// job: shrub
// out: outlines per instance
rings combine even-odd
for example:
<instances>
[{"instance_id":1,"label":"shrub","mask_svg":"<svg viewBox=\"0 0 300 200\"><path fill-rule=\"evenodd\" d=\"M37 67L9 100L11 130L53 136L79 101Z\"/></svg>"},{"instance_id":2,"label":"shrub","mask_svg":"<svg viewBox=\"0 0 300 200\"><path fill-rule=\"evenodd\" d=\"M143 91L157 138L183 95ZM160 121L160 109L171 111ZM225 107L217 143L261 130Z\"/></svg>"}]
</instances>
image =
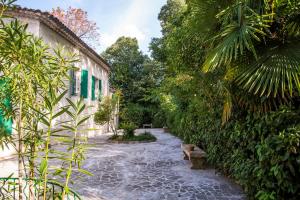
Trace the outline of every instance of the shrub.
<instances>
[{"instance_id":1,"label":"shrub","mask_svg":"<svg viewBox=\"0 0 300 200\"><path fill-rule=\"evenodd\" d=\"M125 121L126 122L132 122L138 126L139 127L141 127L142 123L143 123L144 109L141 105L137 104L129 103L122 109L121 114L121 120Z\"/></svg>"},{"instance_id":2,"label":"shrub","mask_svg":"<svg viewBox=\"0 0 300 200\"><path fill-rule=\"evenodd\" d=\"M114 135L117 135L117 127L114 121L115 120L117 116L117 112L116 112L118 108L120 94L117 92L114 97L105 97L100 100L99 98L99 103L97 112L94 115L94 122L97 124L101 125L108 124L108 125L111 129L113 131Z\"/></svg>"},{"instance_id":3,"label":"shrub","mask_svg":"<svg viewBox=\"0 0 300 200\"><path fill-rule=\"evenodd\" d=\"M172 132L184 139L185 142L197 144L203 147L208 154L209 162L241 184L247 193L250 199L259 199L263 200L272 199L286 199L295 200L300 198L300 183L298 180L300 176L300 119L299 111L283 108L278 111L269 113L262 115L247 113L238 113L222 128L221 123L220 110L217 106L210 110L200 109L204 106L199 106L197 112L191 112L198 104L190 104L188 108L184 111L176 111L168 113L168 125L172 130Z\"/></svg>"},{"instance_id":4,"label":"shrub","mask_svg":"<svg viewBox=\"0 0 300 200\"><path fill-rule=\"evenodd\" d=\"M133 122L121 122L123 123L119 126L123 129L124 129L124 137L125 137L129 138L134 137L134 132L137 127Z\"/></svg>"},{"instance_id":5,"label":"shrub","mask_svg":"<svg viewBox=\"0 0 300 200\"><path fill-rule=\"evenodd\" d=\"M217 154L222 152L223 157L219 154L217 160L221 163L220 167L225 170L241 183L248 193L250 197L258 199L299 199L300 195L300 184L298 180L300 176L300 154L299 149L300 137L299 114L288 109L283 109L279 111L266 114L262 116L249 114L244 120L236 120L232 122L223 130L219 134L220 138L219 141L215 141Z\"/></svg>"},{"instance_id":6,"label":"shrub","mask_svg":"<svg viewBox=\"0 0 300 200\"><path fill-rule=\"evenodd\" d=\"M137 135L130 139L132 141L150 141L148 142L152 141L156 141L157 139L156 137L149 132L145 132L145 133Z\"/></svg>"}]
</instances>

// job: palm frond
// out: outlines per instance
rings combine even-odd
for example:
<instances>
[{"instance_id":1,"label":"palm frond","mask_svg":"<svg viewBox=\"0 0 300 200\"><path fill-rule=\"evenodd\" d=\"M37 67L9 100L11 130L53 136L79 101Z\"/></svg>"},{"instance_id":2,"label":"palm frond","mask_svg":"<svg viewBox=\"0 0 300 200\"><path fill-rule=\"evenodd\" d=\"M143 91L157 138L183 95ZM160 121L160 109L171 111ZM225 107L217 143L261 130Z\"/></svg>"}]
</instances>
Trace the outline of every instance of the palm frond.
<instances>
[{"instance_id":1,"label":"palm frond","mask_svg":"<svg viewBox=\"0 0 300 200\"><path fill-rule=\"evenodd\" d=\"M239 70L235 83L242 88L250 93L256 95L269 97L271 96L275 98L279 95L283 98L287 95L292 96L294 92L300 92L300 51L299 44L300 46L300 41L296 42L291 43L282 45L273 46L266 49L262 49L258 59L253 61L249 64L244 64L244 66L238 66Z\"/></svg>"},{"instance_id":2,"label":"palm frond","mask_svg":"<svg viewBox=\"0 0 300 200\"><path fill-rule=\"evenodd\" d=\"M264 96L262 97L255 95L249 94L247 91L241 90L236 89L234 92L234 100L235 104L234 105L245 110L246 110L257 113L263 113L278 109L281 105L287 105L293 102L293 99L289 97L283 98L280 96L275 97L277 98L272 97L268 97Z\"/></svg>"},{"instance_id":3,"label":"palm frond","mask_svg":"<svg viewBox=\"0 0 300 200\"><path fill-rule=\"evenodd\" d=\"M286 27L288 35L292 37L300 37L300 14L292 18L288 21Z\"/></svg>"},{"instance_id":4,"label":"palm frond","mask_svg":"<svg viewBox=\"0 0 300 200\"><path fill-rule=\"evenodd\" d=\"M253 10L245 4L240 3L226 9L217 15L217 17L221 18L220 20L224 28L221 30L222 31L210 40L218 44L213 50L209 52L203 66L203 70L206 72L213 70L219 66L226 65L238 59L239 56L244 54L245 51L249 51L257 58L255 47L255 41L259 42L261 41L261 37L266 35L264 29L268 27L268 23L270 22L270 15L259 15Z\"/></svg>"}]
</instances>

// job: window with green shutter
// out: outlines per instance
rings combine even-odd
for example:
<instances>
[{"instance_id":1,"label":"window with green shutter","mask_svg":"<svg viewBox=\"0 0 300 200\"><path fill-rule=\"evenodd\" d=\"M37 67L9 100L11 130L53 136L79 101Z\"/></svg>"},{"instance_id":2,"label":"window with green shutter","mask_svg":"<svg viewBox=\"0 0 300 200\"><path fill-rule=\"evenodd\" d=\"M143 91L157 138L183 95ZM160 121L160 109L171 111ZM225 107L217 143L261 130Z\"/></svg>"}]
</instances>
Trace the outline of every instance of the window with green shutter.
<instances>
[{"instance_id":1,"label":"window with green shutter","mask_svg":"<svg viewBox=\"0 0 300 200\"><path fill-rule=\"evenodd\" d=\"M13 122L11 118L10 119L6 119L4 116L4 114L2 110L0 108L0 128L4 130L6 133L11 134L12 132L12 128ZM2 100L5 107L10 108L11 108L11 106L10 102L9 97L6 98ZM2 80L0 80L0 87L3 87L4 81ZM5 89L3 90L0 91L6 93L7 93L7 90ZM10 95L5 95L8 96L9 96Z\"/></svg>"},{"instance_id":2,"label":"window with green shutter","mask_svg":"<svg viewBox=\"0 0 300 200\"><path fill-rule=\"evenodd\" d=\"M96 100L95 87L96 79L93 75L92 78L92 84L91 88L92 96L92 100Z\"/></svg>"},{"instance_id":3,"label":"window with green shutter","mask_svg":"<svg viewBox=\"0 0 300 200\"><path fill-rule=\"evenodd\" d=\"M99 99L101 99L102 95L102 80L100 79L98 83L99 83Z\"/></svg>"},{"instance_id":4,"label":"window with green shutter","mask_svg":"<svg viewBox=\"0 0 300 200\"><path fill-rule=\"evenodd\" d=\"M81 97L86 98L88 98L88 71L86 70L82 70L81 75Z\"/></svg>"},{"instance_id":5,"label":"window with green shutter","mask_svg":"<svg viewBox=\"0 0 300 200\"><path fill-rule=\"evenodd\" d=\"M74 70L71 70L70 73L70 93L72 96L76 95L76 75Z\"/></svg>"},{"instance_id":6,"label":"window with green shutter","mask_svg":"<svg viewBox=\"0 0 300 200\"><path fill-rule=\"evenodd\" d=\"M10 119L6 119L3 115L3 112L0 108L0 126L1 130L2 128L6 131L4 132L11 134L12 132L12 127L13 123L11 117ZM9 100L7 98L4 103L8 105L9 105ZM7 101L8 103L6 103Z\"/></svg>"}]
</instances>

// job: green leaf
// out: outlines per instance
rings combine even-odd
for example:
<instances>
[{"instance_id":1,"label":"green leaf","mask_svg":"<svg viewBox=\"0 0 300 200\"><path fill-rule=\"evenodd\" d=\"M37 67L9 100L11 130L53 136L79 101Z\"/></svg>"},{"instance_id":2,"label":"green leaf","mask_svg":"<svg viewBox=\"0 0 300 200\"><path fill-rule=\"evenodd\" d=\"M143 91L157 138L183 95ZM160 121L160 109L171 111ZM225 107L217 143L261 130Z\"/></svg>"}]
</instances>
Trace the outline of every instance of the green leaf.
<instances>
[{"instance_id":1,"label":"green leaf","mask_svg":"<svg viewBox=\"0 0 300 200\"><path fill-rule=\"evenodd\" d=\"M69 90L66 90L60 94L55 100L53 104L56 105L57 105L60 100L65 96L68 91Z\"/></svg>"},{"instance_id":2,"label":"green leaf","mask_svg":"<svg viewBox=\"0 0 300 200\"><path fill-rule=\"evenodd\" d=\"M300 43L295 41L294 43L287 44L280 46L272 46L267 48L261 49L262 52L257 60L253 60L250 64L244 65L239 66L240 71L237 76L235 82L250 93L257 94L268 97L272 96L274 98L281 96L281 97L292 96L294 91L299 91L300 89L299 79L300 73L300 51L298 47Z\"/></svg>"},{"instance_id":3,"label":"green leaf","mask_svg":"<svg viewBox=\"0 0 300 200\"><path fill-rule=\"evenodd\" d=\"M54 119L60 116L65 113L67 113L65 112L69 109L68 108L64 108L61 110L52 117Z\"/></svg>"},{"instance_id":4,"label":"green leaf","mask_svg":"<svg viewBox=\"0 0 300 200\"><path fill-rule=\"evenodd\" d=\"M91 117L88 116L86 117L85 117L78 122L77 125L78 126L79 126L85 122Z\"/></svg>"},{"instance_id":5,"label":"green leaf","mask_svg":"<svg viewBox=\"0 0 300 200\"><path fill-rule=\"evenodd\" d=\"M89 176L95 176L93 174L86 170L79 168L78 170L79 172Z\"/></svg>"},{"instance_id":6,"label":"green leaf","mask_svg":"<svg viewBox=\"0 0 300 200\"><path fill-rule=\"evenodd\" d=\"M72 131L70 132L75 132L76 129L74 127L66 125L62 125L62 127L63 127L67 130Z\"/></svg>"},{"instance_id":7,"label":"green leaf","mask_svg":"<svg viewBox=\"0 0 300 200\"><path fill-rule=\"evenodd\" d=\"M50 127L50 122L46 119L43 117L40 118L40 119L42 123L49 127Z\"/></svg>"},{"instance_id":8,"label":"green leaf","mask_svg":"<svg viewBox=\"0 0 300 200\"><path fill-rule=\"evenodd\" d=\"M77 110L77 106L73 103L71 99L67 98L67 100L69 104L73 109L74 111Z\"/></svg>"},{"instance_id":9,"label":"green leaf","mask_svg":"<svg viewBox=\"0 0 300 200\"><path fill-rule=\"evenodd\" d=\"M48 161L44 159L42 159L42 160L39 167L39 171L41 175L44 175L47 170L48 166Z\"/></svg>"}]
</instances>

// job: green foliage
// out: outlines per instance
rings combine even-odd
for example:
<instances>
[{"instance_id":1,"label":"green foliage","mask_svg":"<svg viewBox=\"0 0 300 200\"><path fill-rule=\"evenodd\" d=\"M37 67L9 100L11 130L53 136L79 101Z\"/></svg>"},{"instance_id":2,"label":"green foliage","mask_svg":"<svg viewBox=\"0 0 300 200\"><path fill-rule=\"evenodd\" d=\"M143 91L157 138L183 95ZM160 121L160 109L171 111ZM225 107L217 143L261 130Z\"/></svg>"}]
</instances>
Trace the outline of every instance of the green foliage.
<instances>
[{"instance_id":1,"label":"green foliage","mask_svg":"<svg viewBox=\"0 0 300 200\"><path fill-rule=\"evenodd\" d=\"M121 129L124 129L124 133L123 137L125 138L129 138L134 137L134 132L137 127L138 126L134 123L129 121L125 122L122 122L120 126Z\"/></svg>"},{"instance_id":2,"label":"green foliage","mask_svg":"<svg viewBox=\"0 0 300 200\"><path fill-rule=\"evenodd\" d=\"M149 142L153 142L157 140L157 138L155 136L148 132L143 133L138 135L135 135L134 137L126 139L125 137L125 140L135 141L137 141L144 142L142 141Z\"/></svg>"},{"instance_id":3,"label":"green foliage","mask_svg":"<svg viewBox=\"0 0 300 200\"><path fill-rule=\"evenodd\" d=\"M225 129L221 131L215 136L202 135L202 140L208 144L208 152L214 154L212 161L239 181L239 183L243 186L250 196L259 199L294 199L298 199L300 194L300 186L297 180L300 174L299 167L299 160L300 156L299 149L300 134L299 113L285 108L277 112L272 112L262 116L256 115L248 115L245 119L233 121L226 125ZM209 145L212 141L215 145Z\"/></svg>"},{"instance_id":4,"label":"green foliage","mask_svg":"<svg viewBox=\"0 0 300 200\"><path fill-rule=\"evenodd\" d=\"M135 124L136 126L140 127L142 125L143 121L144 113L144 109L141 105L137 104L130 103L125 106L127 107L123 107L122 111L121 112L121 118L126 122L131 122Z\"/></svg>"},{"instance_id":5,"label":"green foliage","mask_svg":"<svg viewBox=\"0 0 300 200\"><path fill-rule=\"evenodd\" d=\"M97 124L101 125L108 124L108 125L112 130L115 136L116 134L117 136L117 129L116 125L114 121L115 120L117 116L117 112L119 107L120 97L121 99L121 94L118 90L114 95L113 97L106 97L99 99L99 103L97 112L94 115L94 122Z\"/></svg>"},{"instance_id":6,"label":"green foliage","mask_svg":"<svg viewBox=\"0 0 300 200\"><path fill-rule=\"evenodd\" d=\"M148 132L146 132L141 134L130 136L132 137L124 136L126 137L122 136L112 136L110 139L110 140L115 141L132 142L130 141L136 142L134 141L139 142L153 142L157 140L157 138L155 136Z\"/></svg>"},{"instance_id":7,"label":"green foliage","mask_svg":"<svg viewBox=\"0 0 300 200\"><path fill-rule=\"evenodd\" d=\"M111 117L114 110L114 103L113 103L111 98L107 97L105 97L99 102L98 111L95 113L94 118L94 122L98 124L103 125L111 121Z\"/></svg>"},{"instance_id":8,"label":"green foliage","mask_svg":"<svg viewBox=\"0 0 300 200\"><path fill-rule=\"evenodd\" d=\"M3 150L5 148L9 148L9 144L12 143L12 139L13 139L11 135L12 134L8 134L6 129L2 127L0 127L0 150Z\"/></svg>"},{"instance_id":9,"label":"green foliage","mask_svg":"<svg viewBox=\"0 0 300 200\"><path fill-rule=\"evenodd\" d=\"M139 126L144 123L150 123L154 120L154 116L158 108L158 101L153 101L152 95L153 89L159 86L163 78L163 65L160 63L151 59L140 51L136 38L120 37L117 41L102 54L112 66L112 70L110 76L110 82L112 87L122 91L122 100L120 110L121 113L125 113L120 116L121 120L134 122Z\"/></svg>"},{"instance_id":10,"label":"green foliage","mask_svg":"<svg viewBox=\"0 0 300 200\"><path fill-rule=\"evenodd\" d=\"M240 1L190 0L185 2L176 0L168 0L166 5L162 8L159 17L162 27L163 37L154 39L150 45L152 57L159 61L164 68L165 73L159 87L152 91L152 97L160 103L161 116L165 118L165 125L170 129L172 133L182 138L185 142L199 145L207 152L209 162L242 185L247 193L250 199L300 199L300 187L297 178L299 174L299 127L299 54L299 1ZM290 106L278 109L283 104Z\"/></svg>"},{"instance_id":11,"label":"green foliage","mask_svg":"<svg viewBox=\"0 0 300 200\"><path fill-rule=\"evenodd\" d=\"M68 162L73 166L75 164L80 167L83 159L83 151L76 135L76 131L79 125L83 123L87 118L73 117L82 114L85 107L83 103L74 104L69 100L70 105L66 107L60 107L60 102L64 97L67 92L65 84L69 77L69 71L73 69L78 57L73 53L66 53L63 48L59 47L55 49L51 49L40 39L27 32L27 26L15 19L8 20L4 23L2 13L8 7L7 3L10 4L15 1L1 1L0 49L0 58L1 62L0 71L0 82L2 83L0 93L0 109L4 114L6 119L13 119L16 125L15 132L18 133L8 137L1 135L1 144L11 145L17 150L19 162L18 171L18 199L24 199L23 188L24 177L31 179L38 179L41 186L41 191L43 199L48 199L47 187L50 171L50 164L49 160L53 158L60 159L63 163ZM72 142L67 145L72 154L68 155L50 150L50 140L64 137L58 133L68 130L71 134ZM72 169L70 167L64 172L68 175L64 177L65 185L64 194L68 189L68 182L70 178ZM29 183L29 189L31 194L33 194L34 187L33 183ZM71 119L66 121L63 120L66 114L70 114ZM2 100L9 98L9 107L7 101ZM77 105L77 111L73 105ZM63 171L64 167L59 169ZM30 199L36 198L31 196Z\"/></svg>"},{"instance_id":12,"label":"green foliage","mask_svg":"<svg viewBox=\"0 0 300 200\"><path fill-rule=\"evenodd\" d=\"M220 112L223 106L215 104L214 108L205 107L205 102L194 99L185 110L178 110L169 111L167 115L167 121L172 133L179 136L187 143L193 143L202 147L208 154L208 159L210 163L226 174L238 181L244 188L250 199L280 199L298 199L300 194L300 186L298 182L298 178L300 174L299 166L300 152L299 154L300 140L300 126L299 111L295 111L285 108L277 112L273 112L262 115L239 113L222 128Z\"/></svg>"},{"instance_id":13,"label":"green foliage","mask_svg":"<svg viewBox=\"0 0 300 200\"><path fill-rule=\"evenodd\" d=\"M145 57L139 49L138 43L135 38L121 37L114 44L105 51L102 55L108 62L112 66L112 70L110 74L110 83L113 88L119 89L122 91L123 97L125 102L131 101L135 101L137 99L141 96L140 80L142 79L142 75L143 65Z\"/></svg>"},{"instance_id":14,"label":"green foliage","mask_svg":"<svg viewBox=\"0 0 300 200\"><path fill-rule=\"evenodd\" d=\"M76 169L81 173L88 175L92 175L91 173L83 169L82 170L82 165L85 158L84 154L86 149L85 145L87 141L87 137L85 137L85 133L89 131L83 128L84 123L91 117L89 116L85 116L84 113L86 105L84 103L83 99L78 100L77 102L73 102L69 99L67 99L69 104L69 108L66 112L70 118L72 122L66 124L61 126L72 135L62 136L65 138L64 141L69 147L66 152L60 152L65 155L60 158L64 161L61 167L55 172L61 176L63 171L65 172L64 176L65 180L64 190L62 196L63 200L66 193L67 195L69 191L69 183L71 179L72 172Z\"/></svg>"},{"instance_id":15,"label":"green foliage","mask_svg":"<svg viewBox=\"0 0 300 200\"><path fill-rule=\"evenodd\" d=\"M299 53L299 48L296 47L299 42L299 35L297 35L297 21L295 16L299 16L299 2L293 1L284 1L268 3L264 1L255 2L251 1L237 1L232 3L227 7L219 12L216 16L219 22L218 28L213 36L208 39L213 43L207 50L206 60L203 65L203 71L211 71L219 67L224 68L227 72L232 73L230 83L238 88L235 89L242 91L239 94L234 91L236 96L241 96L248 95L259 100L263 99L264 103L261 107L257 107L255 101L247 100L239 101L245 105L251 105L251 109L260 109L261 111L272 110L282 104L286 103L285 98L292 98L298 95L300 86L299 81L299 64L300 60ZM281 22L286 21L288 25ZM291 34L287 33L291 30Z\"/></svg>"}]
</instances>

